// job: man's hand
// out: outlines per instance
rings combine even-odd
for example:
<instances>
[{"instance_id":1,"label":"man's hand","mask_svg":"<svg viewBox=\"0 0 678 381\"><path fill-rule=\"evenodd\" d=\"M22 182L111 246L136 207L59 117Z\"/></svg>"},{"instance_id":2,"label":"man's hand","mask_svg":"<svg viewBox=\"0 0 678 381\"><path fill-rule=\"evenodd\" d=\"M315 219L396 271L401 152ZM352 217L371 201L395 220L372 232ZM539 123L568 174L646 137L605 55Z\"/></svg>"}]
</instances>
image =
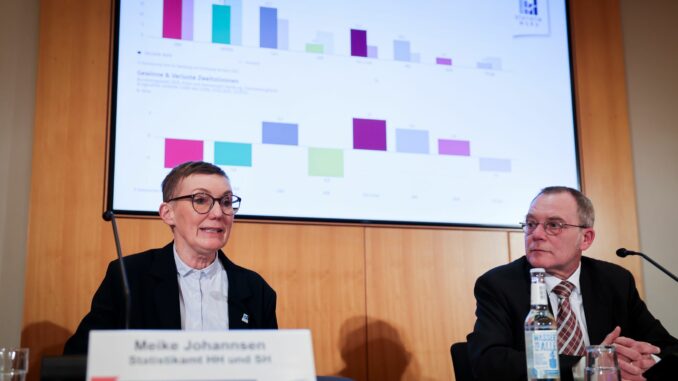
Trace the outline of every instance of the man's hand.
<instances>
[{"instance_id":1,"label":"man's hand","mask_svg":"<svg viewBox=\"0 0 678 381\"><path fill-rule=\"evenodd\" d=\"M655 364L655 361L651 355L660 353L660 348L646 342L638 341L626 337L620 336L621 328L617 326L602 342L603 345L614 345L616 350L620 368L622 375L622 380L635 381L646 381L642 374Z\"/></svg>"}]
</instances>

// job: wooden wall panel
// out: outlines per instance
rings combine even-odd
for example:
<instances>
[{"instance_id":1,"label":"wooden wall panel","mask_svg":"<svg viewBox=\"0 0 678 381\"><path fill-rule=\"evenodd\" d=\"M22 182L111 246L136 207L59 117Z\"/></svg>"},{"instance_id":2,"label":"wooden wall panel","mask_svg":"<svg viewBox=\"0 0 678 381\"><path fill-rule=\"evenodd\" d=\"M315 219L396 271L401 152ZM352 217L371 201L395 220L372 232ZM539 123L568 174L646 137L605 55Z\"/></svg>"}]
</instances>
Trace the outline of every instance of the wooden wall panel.
<instances>
[{"instance_id":1,"label":"wooden wall panel","mask_svg":"<svg viewBox=\"0 0 678 381\"><path fill-rule=\"evenodd\" d=\"M525 255L524 233L520 232L508 232L509 246L509 261L515 260Z\"/></svg>"},{"instance_id":2,"label":"wooden wall panel","mask_svg":"<svg viewBox=\"0 0 678 381\"><path fill-rule=\"evenodd\" d=\"M364 227L347 227L246 223L236 223L232 238L226 248L227 255L237 263L258 271L278 293L277 314L281 328L308 328L312 329L317 372L322 375L339 374L364 381L366 372L365 323L365 290Z\"/></svg>"},{"instance_id":3,"label":"wooden wall panel","mask_svg":"<svg viewBox=\"0 0 678 381\"><path fill-rule=\"evenodd\" d=\"M451 343L464 340L474 324L475 300L473 296L473 287L477 277L492 267L508 263L507 234L501 231L466 231L410 229L368 228L366 235L367 275L367 305L368 371L370 380L445 380L453 378L449 350Z\"/></svg>"},{"instance_id":4,"label":"wooden wall panel","mask_svg":"<svg viewBox=\"0 0 678 381\"><path fill-rule=\"evenodd\" d=\"M477 274L522 255L522 234L518 232L465 230L293 225L237 222L232 239L226 249L234 261L262 273L278 292L281 327L310 327L313 331L318 373L347 375L361 381L453 379L448 352L450 343L464 339L472 325L474 306L472 287ZM31 380L39 374L37 358L45 354L56 354L89 307L90 299L115 251L109 225L101 219L104 190L111 0L46 0L41 2L39 55L31 187L22 345L32 348ZM638 240L626 104L618 0L583 1L571 0L580 148L584 188L596 203L598 236L590 255L615 261L614 251L618 246L637 247ZM122 246L126 254L162 245L172 238L167 228L159 219L120 219ZM622 263L640 279L640 264L637 259L625 259Z\"/></svg>"},{"instance_id":5,"label":"wooden wall panel","mask_svg":"<svg viewBox=\"0 0 678 381\"><path fill-rule=\"evenodd\" d=\"M620 9L618 0L604 0L596 1L576 0L571 2L571 24L573 31L573 49L579 132L579 143L582 166L584 191L592 200L597 211L595 226L597 235L593 246L587 251L586 255L618 263L628 268L638 280L642 278L640 258L619 259L615 254L617 247L639 248L633 169L628 121L627 97L622 42ZM638 282L639 290L643 290L642 282Z\"/></svg>"},{"instance_id":6,"label":"wooden wall panel","mask_svg":"<svg viewBox=\"0 0 678 381\"><path fill-rule=\"evenodd\" d=\"M59 353L74 324L81 318L80 312L91 300L93 283L100 281L104 269L102 256L107 252L112 253L107 227L101 218L107 115L107 92L109 57L109 35L110 1L42 1L40 5L40 28L30 204L22 344L31 348L31 362L29 376L35 379L38 375L38 360L41 355Z\"/></svg>"}]
</instances>

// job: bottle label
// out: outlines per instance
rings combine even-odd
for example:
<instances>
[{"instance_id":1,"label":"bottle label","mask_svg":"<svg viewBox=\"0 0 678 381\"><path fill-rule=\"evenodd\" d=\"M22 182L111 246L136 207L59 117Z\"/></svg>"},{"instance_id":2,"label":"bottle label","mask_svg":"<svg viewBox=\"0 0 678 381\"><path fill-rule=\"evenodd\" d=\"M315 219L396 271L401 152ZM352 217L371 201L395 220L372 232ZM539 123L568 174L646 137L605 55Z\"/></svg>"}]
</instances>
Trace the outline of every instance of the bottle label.
<instances>
[{"instance_id":1,"label":"bottle label","mask_svg":"<svg viewBox=\"0 0 678 381\"><path fill-rule=\"evenodd\" d=\"M538 331L526 331L526 350L528 370L528 378L533 379L551 379L560 377L557 347L557 330L546 330Z\"/></svg>"},{"instance_id":2,"label":"bottle label","mask_svg":"<svg viewBox=\"0 0 678 381\"><path fill-rule=\"evenodd\" d=\"M531 283L531 305L547 305L548 303L546 297L546 284L542 283Z\"/></svg>"}]
</instances>

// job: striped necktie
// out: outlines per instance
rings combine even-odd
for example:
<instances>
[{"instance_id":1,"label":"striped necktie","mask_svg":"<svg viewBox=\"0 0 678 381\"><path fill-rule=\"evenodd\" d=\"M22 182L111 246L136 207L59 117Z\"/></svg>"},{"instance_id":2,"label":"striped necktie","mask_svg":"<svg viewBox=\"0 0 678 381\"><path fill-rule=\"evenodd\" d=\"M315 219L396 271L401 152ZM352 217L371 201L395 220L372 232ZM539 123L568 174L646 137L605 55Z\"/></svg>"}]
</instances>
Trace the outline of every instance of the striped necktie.
<instances>
[{"instance_id":1,"label":"striped necktie","mask_svg":"<svg viewBox=\"0 0 678 381\"><path fill-rule=\"evenodd\" d=\"M576 316L572 310L569 298L575 287L573 284L567 281L563 281L551 290L559 297L559 304L557 317L558 335L557 341L560 354L568 355L583 356L585 352L583 336L581 329Z\"/></svg>"}]
</instances>

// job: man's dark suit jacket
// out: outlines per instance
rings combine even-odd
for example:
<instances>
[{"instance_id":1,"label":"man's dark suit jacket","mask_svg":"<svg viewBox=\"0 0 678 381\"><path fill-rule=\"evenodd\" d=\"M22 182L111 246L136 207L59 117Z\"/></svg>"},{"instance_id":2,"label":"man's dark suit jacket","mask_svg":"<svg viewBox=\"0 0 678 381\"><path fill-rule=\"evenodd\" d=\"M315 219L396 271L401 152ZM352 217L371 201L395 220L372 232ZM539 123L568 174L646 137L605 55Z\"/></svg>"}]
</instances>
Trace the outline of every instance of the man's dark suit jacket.
<instances>
[{"instance_id":1,"label":"man's dark suit jacket","mask_svg":"<svg viewBox=\"0 0 678 381\"><path fill-rule=\"evenodd\" d=\"M164 247L125 257L124 261L129 283L131 300L130 329L181 329L179 288L172 242ZM277 329L276 308L276 293L261 276L250 270L235 265L219 250L218 257L226 271L229 285L228 290L229 329ZM86 354L90 330L123 329L125 325L124 298L119 264L117 260L110 263L103 281L93 298L90 312L84 317L74 335L66 343L63 354Z\"/></svg>"},{"instance_id":2,"label":"man's dark suit jacket","mask_svg":"<svg viewBox=\"0 0 678 381\"><path fill-rule=\"evenodd\" d=\"M475 377L481 380L525 380L527 376L525 350L524 321L530 309L530 265L525 256L508 264L492 269L477 279L474 291L477 304L474 331L467 336L469 355ZM678 340L670 335L658 320L654 318L640 298L632 274L620 266L586 257L581 257L580 285L588 333L591 344L600 344L616 326L621 326L621 335L654 344L662 349L661 356L678 353ZM571 368L581 357L560 355L561 380L572 379Z\"/></svg>"}]
</instances>

